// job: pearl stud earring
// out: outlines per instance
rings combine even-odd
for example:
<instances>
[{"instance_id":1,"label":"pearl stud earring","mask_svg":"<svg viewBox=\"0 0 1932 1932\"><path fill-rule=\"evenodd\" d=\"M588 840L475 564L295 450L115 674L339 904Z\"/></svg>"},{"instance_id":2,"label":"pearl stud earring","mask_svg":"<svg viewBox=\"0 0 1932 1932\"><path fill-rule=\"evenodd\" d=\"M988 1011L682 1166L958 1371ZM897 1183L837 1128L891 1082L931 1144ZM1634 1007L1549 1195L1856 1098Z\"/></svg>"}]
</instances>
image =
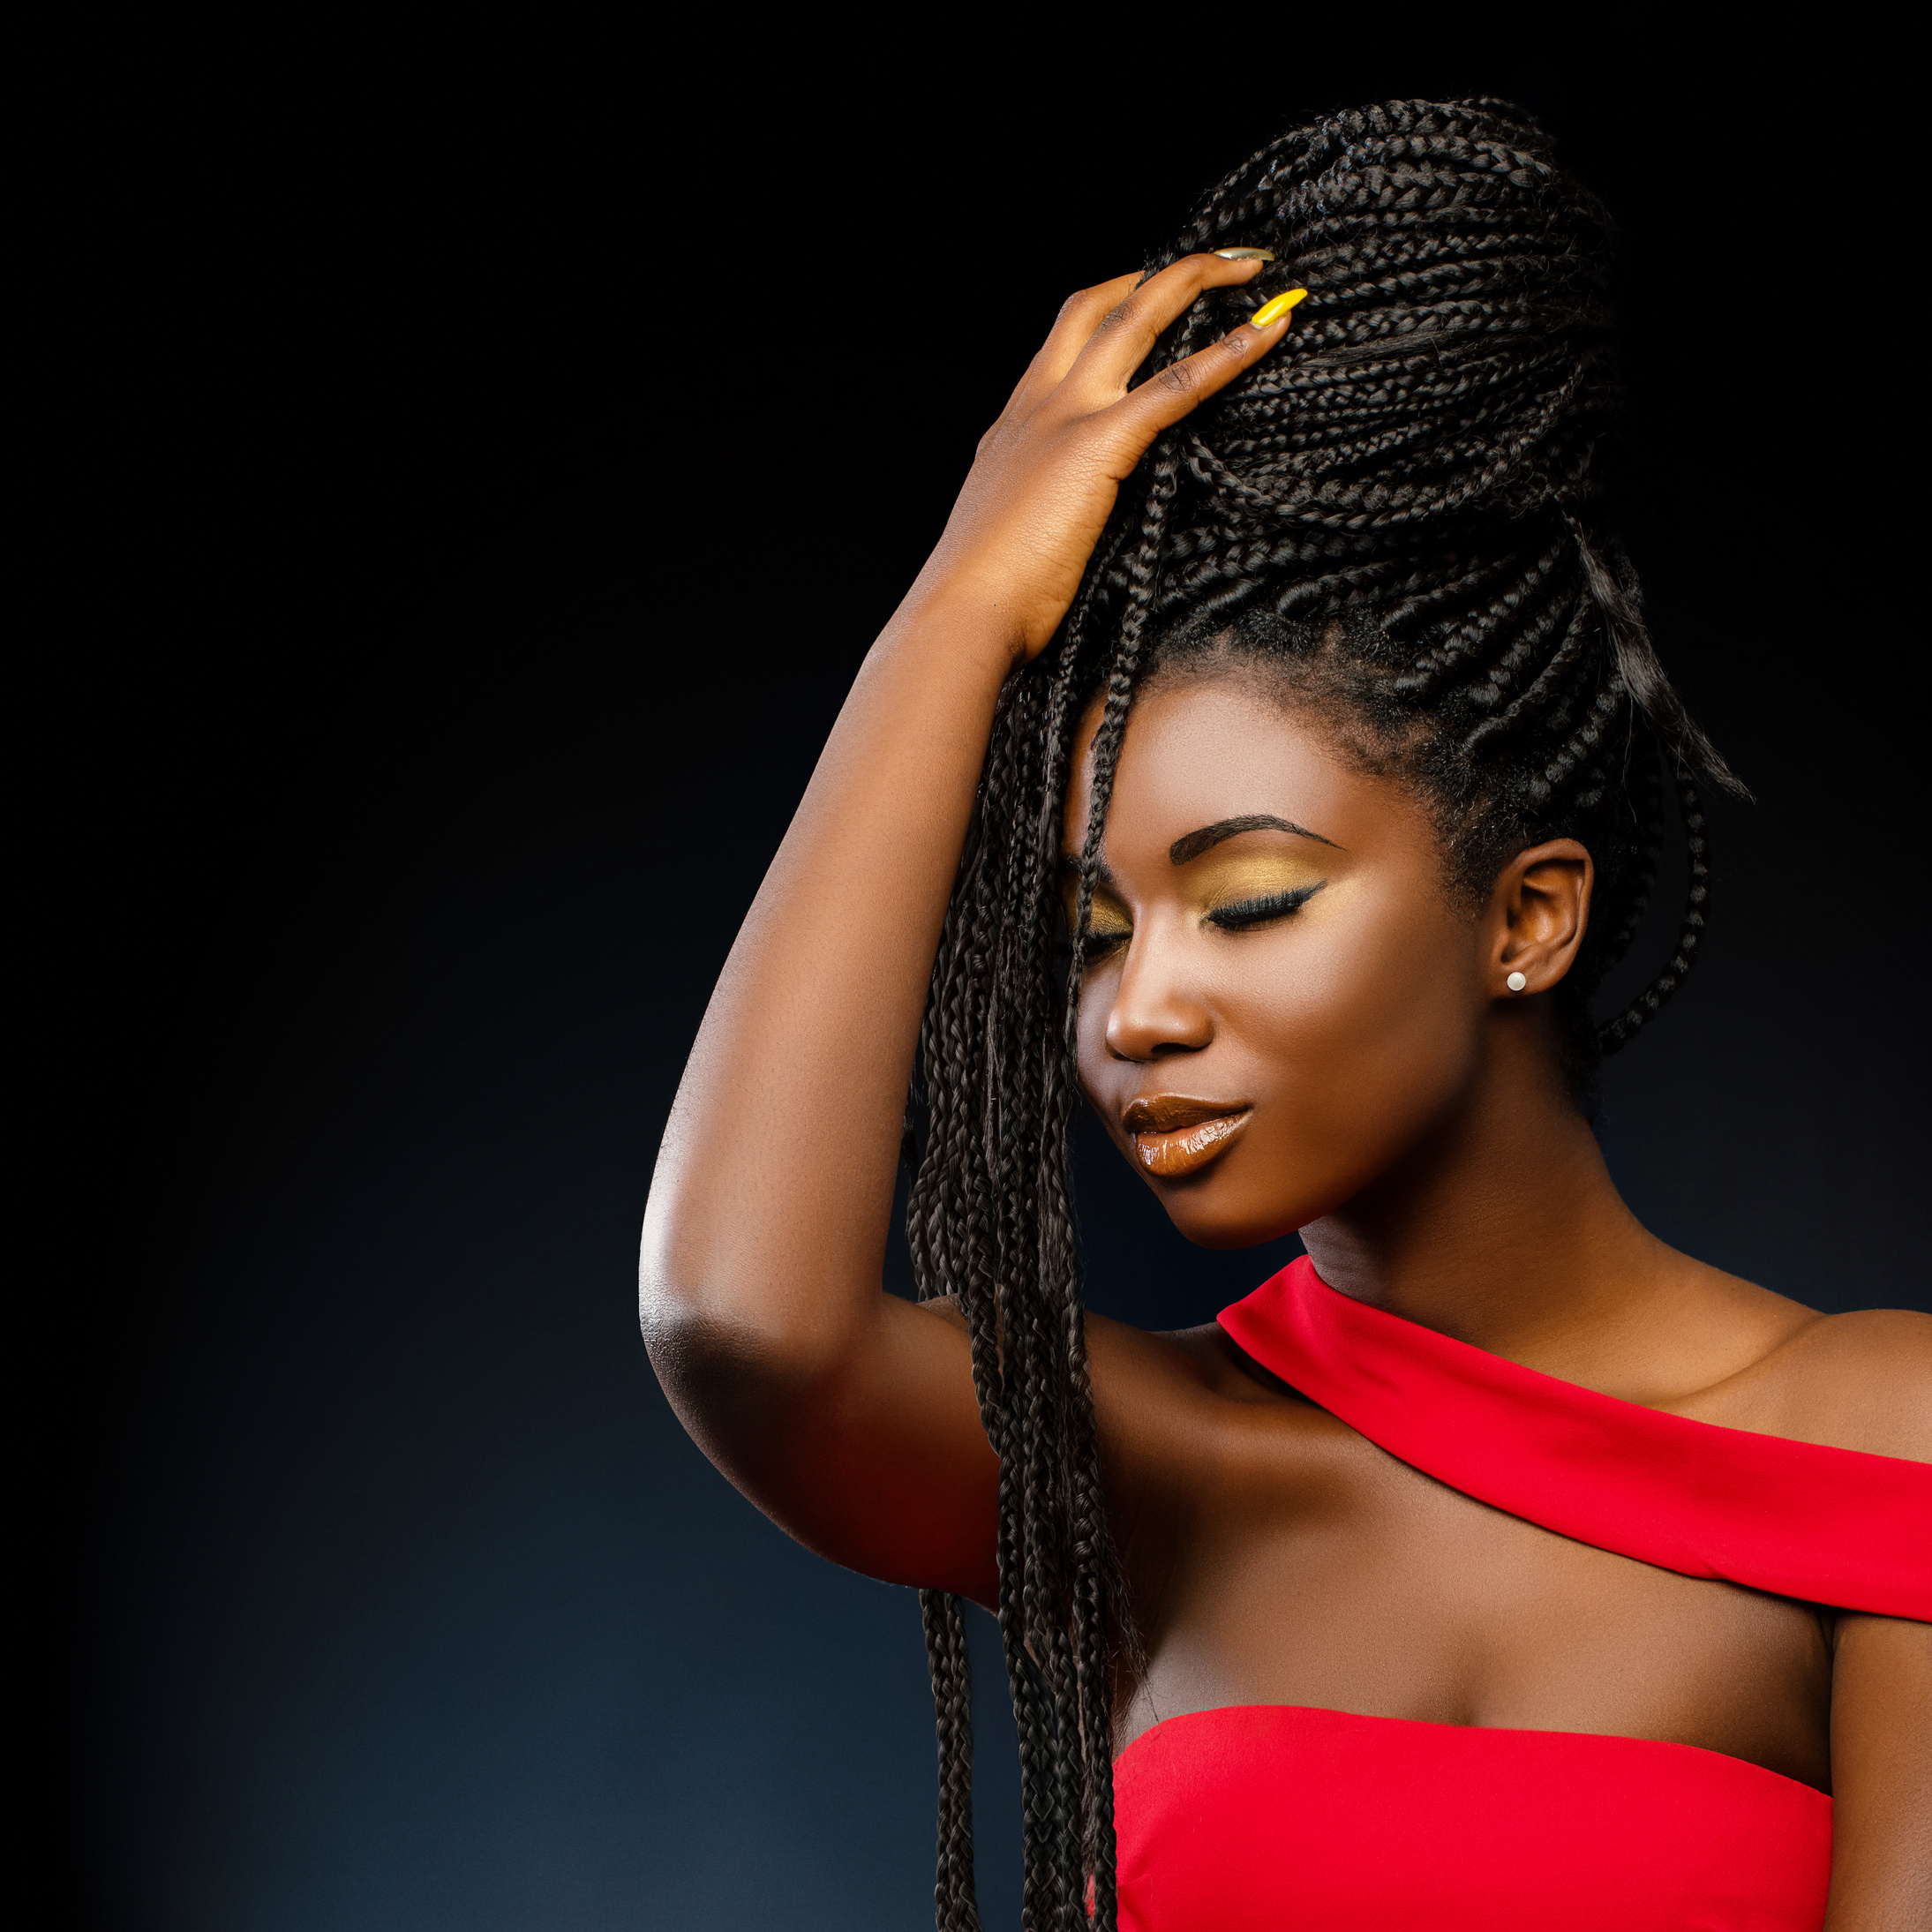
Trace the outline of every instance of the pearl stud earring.
<instances>
[{"instance_id":1,"label":"pearl stud earring","mask_svg":"<svg viewBox=\"0 0 1932 1932\"><path fill-rule=\"evenodd\" d=\"M1509 990L1515 993L1521 993L1525 989L1528 982L1525 974L1519 971L1513 971L1507 975L1506 983Z\"/></svg>"}]
</instances>

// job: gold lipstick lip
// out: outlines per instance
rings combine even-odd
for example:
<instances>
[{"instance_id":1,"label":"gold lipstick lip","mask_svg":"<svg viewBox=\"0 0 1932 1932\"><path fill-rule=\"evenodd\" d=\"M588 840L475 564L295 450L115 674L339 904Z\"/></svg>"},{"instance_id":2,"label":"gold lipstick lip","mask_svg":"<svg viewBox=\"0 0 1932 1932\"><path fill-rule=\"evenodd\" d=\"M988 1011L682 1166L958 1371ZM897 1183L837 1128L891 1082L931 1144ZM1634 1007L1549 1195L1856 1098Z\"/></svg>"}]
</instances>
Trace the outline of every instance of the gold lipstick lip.
<instances>
[{"instance_id":1,"label":"gold lipstick lip","mask_svg":"<svg viewBox=\"0 0 1932 1932\"><path fill-rule=\"evenodd\" d=\"M1127 1104L1122 1116L1124 1130L1130 1134L1161 1133L1192 1127L1214 1119L1229 1117L1252 1111L1252 1103L1207 1100L1176 1094L1167 1094L1137 1098Z\"/></svg>"},{"instance_id":2,"label":"gold lipstick lip","mask_svg":"<svg viewBox=\"0 0 1932 1932\"><path fill-rule=\"evenodd\" d=\"M1199 1171L1224 1154L1242 1134L1253 1115L1252 1106L1236 1112L1220 1112L1161 1131L1150 1126L1131 1133L1137 1159L1144 1170L1161 1179L1177 1179Z\"/></svg>"}]
</instances>

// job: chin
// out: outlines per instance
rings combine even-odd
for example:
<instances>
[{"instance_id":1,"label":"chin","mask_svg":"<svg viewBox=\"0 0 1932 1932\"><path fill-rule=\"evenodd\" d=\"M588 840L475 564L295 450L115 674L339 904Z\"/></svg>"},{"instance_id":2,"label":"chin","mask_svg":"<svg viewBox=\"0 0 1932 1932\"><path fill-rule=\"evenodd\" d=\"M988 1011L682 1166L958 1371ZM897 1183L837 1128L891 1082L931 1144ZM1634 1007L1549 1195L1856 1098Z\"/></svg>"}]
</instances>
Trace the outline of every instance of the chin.
<instances>
[{"instance_id":1,"label":"chin","mask_svg":"<svg viewBox=\"0 0 1932 1932\"><path fill-rule=\"evenodd\" d=\"M1297 1231L1314 1216L1296 1204L1237 1202L1225 1197L1215 1201L1212 1173L1182 1182L1160 1184L1154 1188L1176 1229L1192 1244L1214 1251L1233 1251L1259 1246Z\"/></svg>"},{"instance_id":2,"label":"chin","mask_svg":"<svg viewBox=\"0 0 1932 1932\"><path fill-rule=\"evenodd\" d=\"M1258 1247L1297 1230L1290 1225L1264 1230L1210 1229L1198 1232L1176 1222L1182 1233L1192 1244L1214 1252L1229 1252Z\"/></svg>"}]
</instances>

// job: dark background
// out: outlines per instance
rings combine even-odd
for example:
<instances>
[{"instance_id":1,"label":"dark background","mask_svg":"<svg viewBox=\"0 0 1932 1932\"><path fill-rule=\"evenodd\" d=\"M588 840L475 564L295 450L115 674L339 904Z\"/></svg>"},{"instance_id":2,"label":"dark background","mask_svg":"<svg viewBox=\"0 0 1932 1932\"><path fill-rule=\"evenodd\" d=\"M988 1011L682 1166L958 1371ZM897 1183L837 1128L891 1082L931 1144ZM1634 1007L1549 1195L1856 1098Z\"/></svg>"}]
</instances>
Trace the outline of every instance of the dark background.
<instances>
[{"instance_id":1,"label":"dark background","mask_svg":"<svg viewBox=\"0 0 1932 1932\"><path fill-rule=\"evenodd\" d=\"M1921 608L1901 492L1920 213L1882 41L1699 49L1660 21L1571 47L1535 19L1452 48L1363 16L1346 51L1253 13L1201 17L1172 45L1052 49L928 22L919 55L755 32L686 44L523 39L85 47L47 62L49 132L26 168L51 267L33 372L48 424L26 526L51 590L29 653L15 849L36 976L15 1033L33 1095L19 1174L49 1242L19 1291L20 1462L46 1500L45 1623L22 1676L50 1742L29 1769L31 1850L49 1856L63 1923L132 1932L912 1927L929 1921L933 1743L913 1601L802 1553L725 1485L670 1417L635 1336L633 1254L658 1132L710 986L862 652L936 534L974 443L1067 290L1137 265L1202 187L1303 109L1408 94L1503 93L1530 103L1620 215L1634 415L1628 524L1666 663L1760 803L1713 808L1718 896L1706 961L1661 1024L1611 1067L1601 1131L1631 1203L1666 1239L1821 1307L1924 1305ZM1081 1178L1095 1303L1162 1327L1206 1318L1280 1259L1190 1252L1131 1178L1089 1157ZM997 1665L981 1698L989 1927L1017 1922Z\"/></svg>"}]
</instances>

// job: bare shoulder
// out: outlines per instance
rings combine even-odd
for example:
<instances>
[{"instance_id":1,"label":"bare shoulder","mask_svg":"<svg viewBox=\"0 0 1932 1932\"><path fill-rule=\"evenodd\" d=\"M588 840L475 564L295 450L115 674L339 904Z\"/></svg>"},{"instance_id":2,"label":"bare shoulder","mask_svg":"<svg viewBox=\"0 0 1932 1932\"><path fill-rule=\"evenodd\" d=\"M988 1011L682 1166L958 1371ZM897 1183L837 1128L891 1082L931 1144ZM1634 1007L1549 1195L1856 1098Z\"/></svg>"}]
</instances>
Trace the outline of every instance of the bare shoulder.
<instances>
[{"instance_id":1,"label":"bare shoulder","mask_svg":"<svg viewBox=\"0 0 1932 1932\"><path fill-rule=\"evenodd\" d=\"M1103 1450L1131 1508L1142 1500L1214 1492L1237 1471L1267 1470L1290 1488L1316 1474L1330 1434L1353 1435L1247 1357L1217 1325L1163 1333L1144 1331L1095 1317L1088 1320L1088 1341L1096 1414Z\"/></svg>"},{"instance_id":2,"label":"bare shoulder","mask_svg":"<svg viewBox=\"0 0 1932 1932\"><path fill-rule=\"evenodd\" d=\"M1740 1425L1816 1443L1911 1460L1932 1462L1932 1315L1904 1310L1873 1310L1816 1316L1767 1356L1748 1376L1750 1418Z\"/></svg>"},{"instance_id":3,"label":"bare shoulder","mask_svg":"<svg viewBox=\"0 0 1932 1932\"><path fill-rule=\"evenodd\" d=\"M1274 1404L1285 1398L1300 1405L1305 1400L1244 1353L1216 1322L1179 1331L1147 1332L1098 1316L1088 1317L1087 1330L1097 1387L1101 1378L1119 1384L1136 1397L1166 1395L1178 1402L1206 1400L1248 1404Z\"/></svg>"},{"instance_id":4,"label":"bare shoulder","mask_svg":"<svg viewBox=\"0 0 1932 1932\"><path fill-rule=\"evenodd\" d=\"M1151 1420L1164 1404L1186 1403L1212 1393L1217 1379L1211 1337L1220 1333L1217 1327L1169 1332L1149 1331L1091 1313L1085 1322L1097 1402L1103 1407Z\"/></svg>"},{"instance_id":5,"label":"bare shoulder","mask_svg":"<svg viewBox=\"0 0 1932 1932\"><path fill-rule=\"evenodd\" d=\"M1133 1419L1137 1433L1167 1417L1181 1420L1189 1406L1202 1400L1267 1403L1287 1397L1300 1404L1304 1400L1246 1356L1216 1323L1177 1331L1149 1331L1091 1312L1083 1319L1095 1402L1103 1421ZM920 1312L966 1333L966 1318L956 1297L948 1295L917 1304Z\"/></svg>"}]
</instances>

